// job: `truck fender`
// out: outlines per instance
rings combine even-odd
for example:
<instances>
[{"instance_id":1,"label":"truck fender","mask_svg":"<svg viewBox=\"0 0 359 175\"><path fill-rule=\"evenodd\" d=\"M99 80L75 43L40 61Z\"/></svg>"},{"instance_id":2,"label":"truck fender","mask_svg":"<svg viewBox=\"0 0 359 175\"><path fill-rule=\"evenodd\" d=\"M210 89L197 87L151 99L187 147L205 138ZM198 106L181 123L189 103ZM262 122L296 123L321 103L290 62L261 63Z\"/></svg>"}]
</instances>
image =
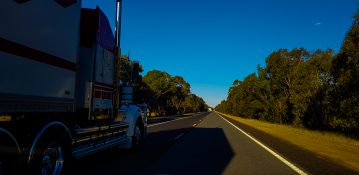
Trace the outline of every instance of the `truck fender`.
<instances>
[{"instance_id":1,"label":"truck fender","mask_svg":"<svg viewBox=\"0 0 359 175\"><path fill-rule=\"evenodd\" d=\"M138 119L141 117L141 109L139 107L132 105L130 106L129 106L125 114L126 117L125 122L127 122L129 125L129 127L127 131L127 135L128 137L132 137L134 134L134 128Z\"/></svg>"},{"instance_id":2,"label":"truck fender","mask_svg":"<svg viewBox=\"0 0 359 175\"><path fill-rule=\"evenodd\" d=\"M70 143L72 143L72 136L70 130L63 123L54 121L56 122L51 122L49 123L40 130L36 136L32 144L30 149L29 154L27 161L27 163L30 163L32 160L34 156L35 150L37 147L37 145L41 138L43 136L49 131L53 129L57 129L65 134L65 136L69 142Z\"/></svg>"}]
</instances>

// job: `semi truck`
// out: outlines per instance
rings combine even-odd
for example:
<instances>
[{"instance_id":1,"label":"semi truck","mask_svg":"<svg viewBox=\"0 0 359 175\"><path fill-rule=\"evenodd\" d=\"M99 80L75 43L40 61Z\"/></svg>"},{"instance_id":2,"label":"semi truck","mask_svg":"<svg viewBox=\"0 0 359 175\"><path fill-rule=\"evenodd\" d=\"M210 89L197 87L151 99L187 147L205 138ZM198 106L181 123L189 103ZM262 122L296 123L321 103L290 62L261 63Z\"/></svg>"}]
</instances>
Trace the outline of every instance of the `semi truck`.
<instances>
[{"instance_id":1,"label":"semi truck","mask_svg":"<svg viewBox=\"0 0 359 175\"><path fill-rule=\"evenodd\" d=\"M135 149L139 147L145 138L147 125L147 108L145 104L133 104L133 88L135 80L139 75L139 63L128 60L127 70L122 70L120 42L122 0L111 1L116 7L115 27L114 33L108 19L102 10L98 7L94 9L82 8L82 0L7 0L0 2L0 145L0 174L18 174L26 171L26 174L59 174L64 171L71 161L105 149L116 147L130 149ZM121 79L122 72L127 72L130 76Z\"/></svg>"}]
</instances>

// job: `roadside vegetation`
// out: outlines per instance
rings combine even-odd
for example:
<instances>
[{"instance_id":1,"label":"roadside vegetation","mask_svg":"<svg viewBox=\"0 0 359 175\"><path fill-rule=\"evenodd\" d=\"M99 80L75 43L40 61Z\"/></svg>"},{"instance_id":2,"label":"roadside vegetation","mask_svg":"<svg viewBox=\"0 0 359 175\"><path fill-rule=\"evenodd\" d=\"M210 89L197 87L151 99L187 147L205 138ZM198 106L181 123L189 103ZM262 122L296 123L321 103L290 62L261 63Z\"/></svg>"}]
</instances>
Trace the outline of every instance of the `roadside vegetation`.
<instances>
[{"instance_id":1,"label":"roadside vegetation","mask_svg":"<svg viewBox=\"0 0 359 175\"><path fill-rule=\"evenodd\" d=\"M358 139L359 137L359 10L354 17L352 25L346 35L339 53L334 53L332 49L324 50L318 50L310 52L303 48L299 48L291 50L281 49L270 54L266 59L266 63L265 67L257 66L257 72L249 75L241 81L235 80L229 90L227 99L221 102L215 109L220 112L246 118L255 119L281 124L295 127L316 130L336 132ZM318 142L311 140L321 146L332 141ZM294 131L305 132L299 129ZM285 137L298 137L289 135ZM348 153L347 157L352 157Z\"/></svg>"},{"instance_id":2,"label":"roadside vegetation","mask_svg":"<svg viewBox=\"0 0 359 175\"><path fill-rule=\"evenodd\" d=\"M259 130L263 131L271 135L289 142L300 147L315 153L319 155L330 159L344 166L348 167L357 171L359 171L359 141L342 135L329 132L317 131L313 131L301 128L285 125L275 124L261 121L253 119L247 119L220 113L229 118L230 118Z\"/></svg>"},{"instance_id":3,"label":"roadside vegetation","mask_svg":"<svg viewBox=\"0 0 359 175\"><path fill-rule=\"evenodd\" d=\"M135 95L134 99L136 103L147 103L149 111L152 116L167 115L180 114L198 112L204 111L208 109L208 106L202 98L192 93L190 89L190 84L181 76L173 76L165 72L157 70L152 70L147 73L144 77L139 77L136 84L135 91Z\"/></svg>"}]
</instances>

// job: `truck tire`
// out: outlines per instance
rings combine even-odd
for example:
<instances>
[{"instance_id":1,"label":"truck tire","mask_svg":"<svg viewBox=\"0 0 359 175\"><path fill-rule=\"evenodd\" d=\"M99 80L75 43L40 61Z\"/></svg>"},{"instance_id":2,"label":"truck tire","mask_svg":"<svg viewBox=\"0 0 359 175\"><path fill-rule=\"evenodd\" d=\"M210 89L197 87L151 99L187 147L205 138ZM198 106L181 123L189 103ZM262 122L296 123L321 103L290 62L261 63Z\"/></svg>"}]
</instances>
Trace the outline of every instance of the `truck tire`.
<instances>
[{"instance_id":1,"label":"truck tire","mask_svg":"<svg viewBox=\"0 0 359 175\"><path fill-rule=\"evenodd\" d=\"M36 148L34 158L32 162L30 165L31 172L34 174L49 175L59 175L62 173L67 162L70 158L70 150L68 145L66 145L65 139L61 136L57 134L49 134L41 138L38 144L38 148Z\"/></svg>"},{"instance_id":2,"label":"truck tire","mask_svg":"<svg viewBox=\"0 0 359 175\"><path fill-rule=\"evenodd\" d=\"M132 150L137 150L142 146L144 139L143 128L142 123L140 119L138 119L134 128L134 133L132 137L132 144L131 146Z\"/></svg>"}]
</instances>

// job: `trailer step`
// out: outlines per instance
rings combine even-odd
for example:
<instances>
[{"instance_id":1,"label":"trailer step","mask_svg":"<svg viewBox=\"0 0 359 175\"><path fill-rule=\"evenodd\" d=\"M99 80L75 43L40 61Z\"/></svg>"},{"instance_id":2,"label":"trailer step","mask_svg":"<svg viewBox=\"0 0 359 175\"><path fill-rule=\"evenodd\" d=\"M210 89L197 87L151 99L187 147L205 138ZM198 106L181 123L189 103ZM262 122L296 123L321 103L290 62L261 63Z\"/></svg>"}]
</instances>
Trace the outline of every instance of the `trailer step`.
<instances>
[{"instance_id":1,"label":"trailer step","mask_svg":"<svg viewBox=\"0 0 359 175\"><path fill-rule=\"evenodd\" d=\"M88 155L104 150L108 148L117 146L128 142L131 140L126 136L122 136L124 137L120 137L113 139L109 139L101 141L102 142L93 143L79 147L76 148L72 151L72 155L77 159L78 159L87 155Z\"/></svg>"}]
</instances>

